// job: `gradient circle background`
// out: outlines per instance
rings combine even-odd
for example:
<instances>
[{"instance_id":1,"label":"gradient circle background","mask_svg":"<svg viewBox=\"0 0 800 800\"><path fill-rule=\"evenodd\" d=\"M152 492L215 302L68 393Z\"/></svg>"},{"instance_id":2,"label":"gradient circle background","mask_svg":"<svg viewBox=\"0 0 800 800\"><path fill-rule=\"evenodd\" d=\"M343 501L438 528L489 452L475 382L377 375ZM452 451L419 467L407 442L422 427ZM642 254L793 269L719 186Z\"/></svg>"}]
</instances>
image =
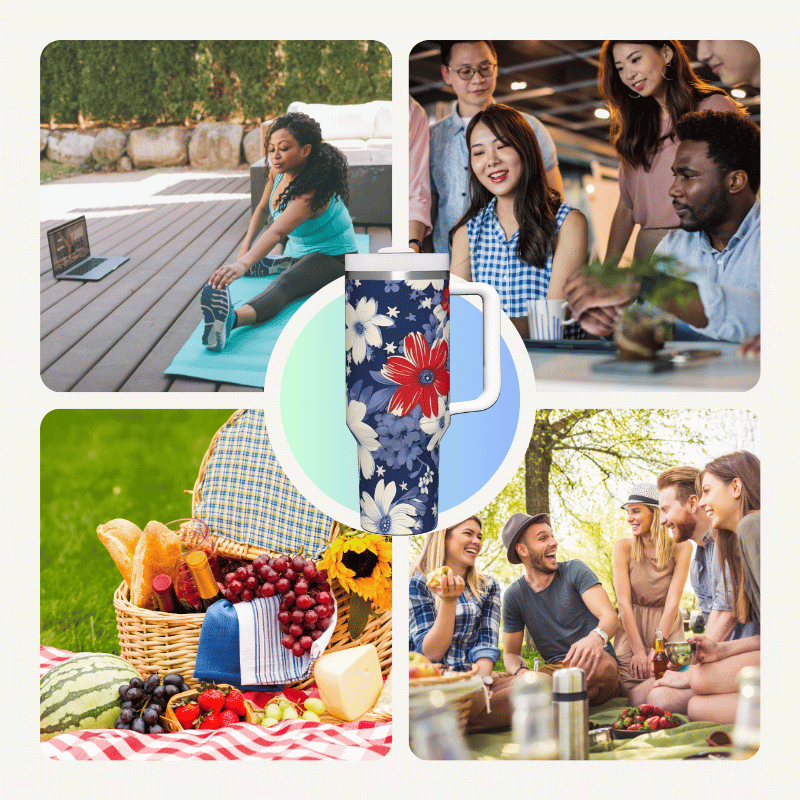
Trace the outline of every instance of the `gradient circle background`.
<instances>
[{"instance_id":1,"label":"gradient circle background","mask_svg":"<svg viewBox=\"0 0 800 800\"><path fill-rule=\"evenodd\" d=\"M308 321L295 340L287 357L280 385L280 414L284 435L294 457L310 481L328 497L359 514L357 445L345 423L345 359L343 295L336 300L326 305ZM506 343L501 341L502 390L498 401L487 410L455 415L441 442L439 513L455 507L483 488L501 466L511 447L519 423L521 396L517 371ZM461 296L451 296L451 339L451 403L474 398L481 394L483 381L482 312Z\"/></svg>"}]
</instances>

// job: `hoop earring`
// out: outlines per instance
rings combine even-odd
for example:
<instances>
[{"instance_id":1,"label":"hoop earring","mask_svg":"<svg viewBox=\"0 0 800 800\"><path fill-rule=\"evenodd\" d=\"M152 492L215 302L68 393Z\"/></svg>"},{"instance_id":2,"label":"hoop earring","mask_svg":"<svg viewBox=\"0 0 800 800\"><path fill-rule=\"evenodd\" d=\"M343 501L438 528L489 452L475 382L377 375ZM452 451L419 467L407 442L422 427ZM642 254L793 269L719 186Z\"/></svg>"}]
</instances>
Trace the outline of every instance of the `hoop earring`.
<instances>
[{"instance_id":1,"label":"hoop earring","mask_svg":"<svg viewBox=\"0 0 800 800\"><path fill-rule=\"evenodd\" d=\"M667 62L661 72L662 78L665 80L669 81L673 80L673 78L669 78L665 73L667 68L671 66L670 62Z\"/></svg>"},{"instance_id":2,"label":"hoop earring","mask_svg":"<svg viewBox=\"0 0 800 800\"><path fill-rule=\"evenodd\" d=\"M629 97L631 97L633 99L639 99L643 96L642 95L637 93L635 94L630 94L629 92Z\"/></svg>"}]
</instances>

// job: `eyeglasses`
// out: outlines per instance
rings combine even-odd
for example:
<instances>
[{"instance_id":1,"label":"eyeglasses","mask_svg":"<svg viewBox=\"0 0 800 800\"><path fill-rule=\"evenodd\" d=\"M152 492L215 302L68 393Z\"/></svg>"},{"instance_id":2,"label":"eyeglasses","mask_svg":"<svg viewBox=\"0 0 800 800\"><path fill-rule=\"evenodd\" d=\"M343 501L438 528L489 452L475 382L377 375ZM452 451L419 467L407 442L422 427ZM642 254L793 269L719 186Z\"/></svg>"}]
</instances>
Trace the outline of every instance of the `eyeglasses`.
<instances>
[{"instance_id":1,"label":"eyeglasses","mask_svg":"<svg viewBox=\"0 0 800 800\"><path fill-rule=\"evenodd\" d=\"M466 81L471 80L475 73L478 72L480 76L485 78L493 75L498 64L492 63L485 63L480 65L479 65L477 69L467 66L462 67L458 69L447 68L448 70L456 73L462 79Z\"/></svg>"}]
</instances>

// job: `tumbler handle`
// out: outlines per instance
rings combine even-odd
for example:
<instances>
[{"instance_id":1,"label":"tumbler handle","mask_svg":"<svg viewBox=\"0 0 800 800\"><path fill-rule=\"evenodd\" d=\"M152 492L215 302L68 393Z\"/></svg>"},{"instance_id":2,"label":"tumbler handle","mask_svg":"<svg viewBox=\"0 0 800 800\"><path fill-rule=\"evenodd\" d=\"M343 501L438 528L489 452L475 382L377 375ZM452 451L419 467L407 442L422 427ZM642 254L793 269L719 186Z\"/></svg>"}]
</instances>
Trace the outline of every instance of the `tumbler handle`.
<instances>
[{"instance_id":1,"label":"tumbler handle","mask_svg":"<svg viewBox=\"0 0 800 800\"><path fill-rule=\"evenodd\" d=\"M459 280L455 282L450 278L450 295L480 295L483 305L483 391L478 397L472 400L450 403L450 415L467 412L484 410L492 406L498 399L501 389L501 309L499 296L493 287L488 284L477 282L470 282Z\"/></svg>"}]
</instances>

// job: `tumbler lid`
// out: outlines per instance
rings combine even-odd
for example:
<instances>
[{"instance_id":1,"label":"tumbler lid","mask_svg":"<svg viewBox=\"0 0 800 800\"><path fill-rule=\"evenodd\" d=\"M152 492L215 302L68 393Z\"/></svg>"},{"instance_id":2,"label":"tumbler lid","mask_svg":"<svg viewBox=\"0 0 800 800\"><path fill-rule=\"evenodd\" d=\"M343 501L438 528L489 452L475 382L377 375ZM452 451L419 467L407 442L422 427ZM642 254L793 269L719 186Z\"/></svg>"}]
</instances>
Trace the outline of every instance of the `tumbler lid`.
<instances>
[{"instance_id":1,"label":"tumbler lid","mask_svg":"<svg viewBox=\"0 0 800 800\"><path fill-rule=\"evenodd\" d=\"M579 668L565 668L554 671L552 676L553 680L553 694L569 694L582 692L586 692L586 678L584 670Z\"/></svg>"},{"instance_id":2,"label":"tumbler lid","mask_svg":"<svg viewBox=\"0 0 800 800\"><path fill-rule=\"evenodd\" d=\"M345 267L346 273L356 272L360 273L411 272L434 272L449 273L449 255L439 253L417 253L409 248L382 248L376 253L364 254L358 253L345 255Z\"/></svg>"}]
</instances>

